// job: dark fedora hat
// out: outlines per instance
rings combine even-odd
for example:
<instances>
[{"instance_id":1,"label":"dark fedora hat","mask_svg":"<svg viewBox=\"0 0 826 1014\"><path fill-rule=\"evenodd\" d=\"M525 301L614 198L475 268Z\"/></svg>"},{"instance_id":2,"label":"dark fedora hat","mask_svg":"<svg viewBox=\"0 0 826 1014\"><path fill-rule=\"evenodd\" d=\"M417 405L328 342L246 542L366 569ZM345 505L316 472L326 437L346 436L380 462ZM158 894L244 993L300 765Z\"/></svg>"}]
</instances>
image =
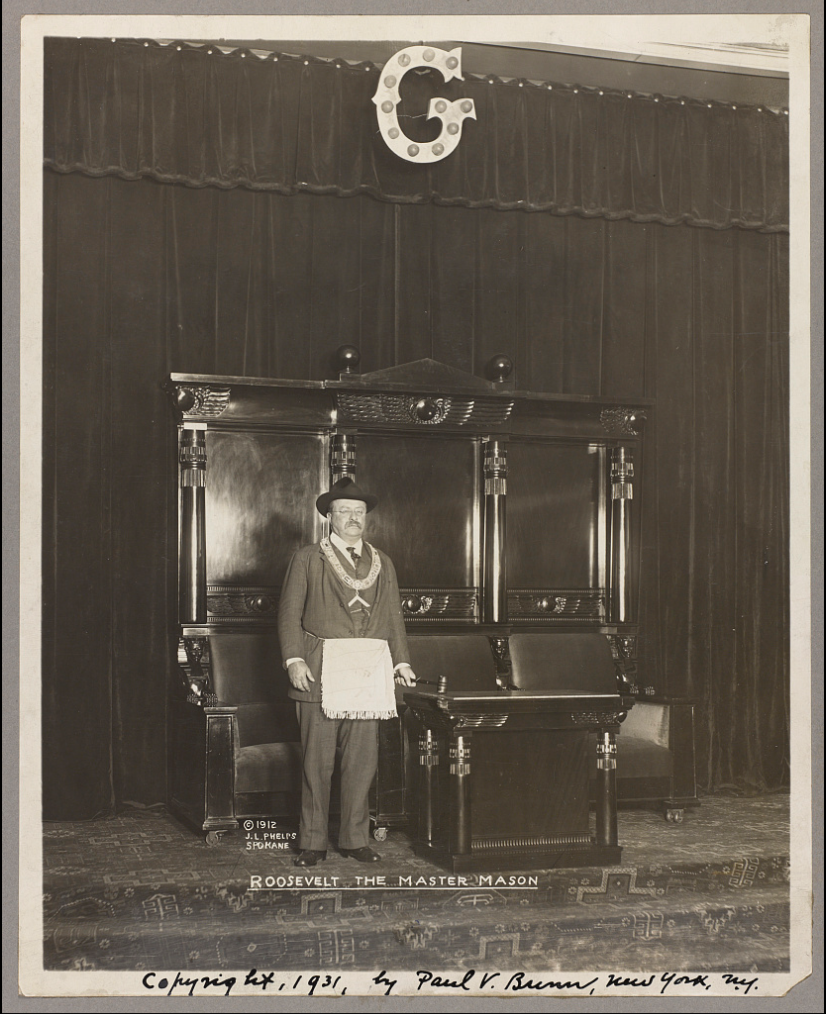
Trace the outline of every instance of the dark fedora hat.
<instances>
[{"instance_id":1,"label":"dark fedora hat","mask_svg":"<svg viewBox=\"0 0 826 1014\"><path fill-rule=\"evenodd\" d=\"M316 501L317 509L322 515L326 516L333 501L340 499L360 500L364 502L369 513L378 503L378 497L362 491L351 477L343 477L335 482L329 491L319 496Z\"/></svg>"}]
</instances>

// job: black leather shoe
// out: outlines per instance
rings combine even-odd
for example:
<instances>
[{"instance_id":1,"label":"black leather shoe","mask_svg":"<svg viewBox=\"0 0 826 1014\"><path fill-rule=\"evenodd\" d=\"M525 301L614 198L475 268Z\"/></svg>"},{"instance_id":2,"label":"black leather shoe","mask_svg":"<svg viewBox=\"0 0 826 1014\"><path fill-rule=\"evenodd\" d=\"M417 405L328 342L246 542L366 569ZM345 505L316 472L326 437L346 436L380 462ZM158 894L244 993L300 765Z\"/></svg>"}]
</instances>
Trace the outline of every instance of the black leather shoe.
<instances>
[{"instance_id":1,"label":"black leather shoe","mask_svg":"<svg viewBox=\"0 0 826 1014\"><path fill-rule=\"evenodd\" d=\"M310 867L314 866L320 861L324 861L327 855L326 851L310 850L302 850L298 856L294 860L294 865L300 867Z\"/></svg>"},{"instance_id":2,"label":"black leather shoe","mask_svg":"<svg viewBox=\"0 0 826 1014\"><path fill-rule=\"evenodd\" d=\"M357 849L346 849L342 848L339 850L342 856L353 858L362 863L372 863L380 861L381 856L369 847L365 846Z\"/></svg>"}]
</instances>

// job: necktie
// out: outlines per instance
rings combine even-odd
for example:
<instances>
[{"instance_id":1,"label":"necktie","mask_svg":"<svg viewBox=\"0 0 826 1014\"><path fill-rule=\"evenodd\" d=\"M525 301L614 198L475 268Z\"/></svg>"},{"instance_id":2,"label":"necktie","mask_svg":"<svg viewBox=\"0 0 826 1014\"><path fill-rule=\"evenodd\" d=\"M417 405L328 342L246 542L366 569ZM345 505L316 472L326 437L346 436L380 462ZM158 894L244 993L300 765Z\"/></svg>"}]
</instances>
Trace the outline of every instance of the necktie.
<instances>
[{"instance_id":1,"label":"necktie","mask_svg":"<svg viewBox=\"0 0 826 1014\"><path fill-rule=\"evenodd\" d=\"M369 608L368 604L357 591L355 597L347 605L352 608L357 601L362 604L356 607L354 612L363 612L362 607L363 605L365 611L370 609ZM354 569L357 573L357 568L360 556L353 547L348 546L347 551L351 557Z\"/></svg>"}]
</instances>

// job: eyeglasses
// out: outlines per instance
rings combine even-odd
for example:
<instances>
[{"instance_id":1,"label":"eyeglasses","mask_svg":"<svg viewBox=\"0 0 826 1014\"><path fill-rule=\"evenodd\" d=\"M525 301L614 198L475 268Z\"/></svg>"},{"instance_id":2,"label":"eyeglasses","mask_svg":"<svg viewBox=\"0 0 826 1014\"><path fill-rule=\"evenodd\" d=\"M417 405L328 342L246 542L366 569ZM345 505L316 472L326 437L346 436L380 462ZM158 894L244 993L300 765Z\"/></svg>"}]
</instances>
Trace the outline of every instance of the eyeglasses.
<instances>
[{"instance_id":1,"label":"eyeglasses","mask_svg":"<svg viewBox=\"0 0 826 1014\"><path fill-rule=\"evenodd\" d=\"M364 509L336 509L331 511L332 514L354 516L358 518L362 518L366 516L367 511Z\"/></svg>"}]
</instances>

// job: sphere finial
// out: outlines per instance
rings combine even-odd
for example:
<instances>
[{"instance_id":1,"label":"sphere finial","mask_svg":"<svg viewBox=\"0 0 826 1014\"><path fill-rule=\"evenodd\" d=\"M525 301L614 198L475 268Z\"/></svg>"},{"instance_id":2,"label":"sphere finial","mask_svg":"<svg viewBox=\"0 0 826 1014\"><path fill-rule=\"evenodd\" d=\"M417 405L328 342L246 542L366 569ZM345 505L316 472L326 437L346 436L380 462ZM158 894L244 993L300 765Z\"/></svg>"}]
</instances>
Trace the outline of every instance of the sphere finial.
<instances>
[{"instance_id":1,"label":"sphere finial","mask_svg":"<svg viewBox=\"0 0 826 1014\"><path fill-rule=\"evenodd\" d=\"M349 374L357 372L361 357L358 348L353 345L346 344L339 347L336 352L336 360L340 373L345 374Z\"/></svg>"},{"instance_id":2,"label":"sphere finial","mask_svg":"<svg viewBox=\"0 0 826 1014\"><path fill-rule=\"evenodd\" d=\"M507 355L501 354L497 354L487 364L486 371L488 378L498 383L504 383L510 376L513 370L513 361Z\"/></svg>"},{"instance_id":3,"label":"sphere finial","mask_svg":"<svg viewBox=\"0 0 826 1014\"><path fill-rule=\"evenodd\" d=\"M194 407L196 399L194 394L190 389L183 387L178 387L174 389L173 399L178 410L184 413L188 412Z\"/></svg>"}]
</instances>

